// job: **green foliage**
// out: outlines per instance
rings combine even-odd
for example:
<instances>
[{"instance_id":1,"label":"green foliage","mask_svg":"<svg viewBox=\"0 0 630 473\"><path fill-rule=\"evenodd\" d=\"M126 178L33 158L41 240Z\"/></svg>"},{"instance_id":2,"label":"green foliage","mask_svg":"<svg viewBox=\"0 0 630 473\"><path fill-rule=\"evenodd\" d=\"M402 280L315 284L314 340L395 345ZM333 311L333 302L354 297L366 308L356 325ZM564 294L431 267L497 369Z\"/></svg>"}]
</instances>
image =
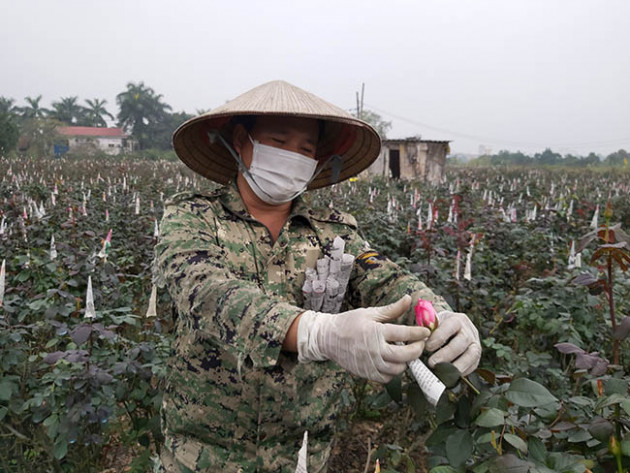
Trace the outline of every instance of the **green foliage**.
<instances>
[{"instance_id":1,"label":"green foliage","mask_svg":"<svg viewBox=\"0 0 630 473\"><path fill-rule=\"evenodd\" d=\"M50 118L25 118L20 125L20 138L18 142L18 151L27 153L31 156L51 156L53 153L53 146L59 139L58 128L62 123Z\"/></svg>"},{"instance_id":2,"label":"green foliage","mask_svg":"<svg viewBox=\"0 0 630 473\"><path fill-rule=\"evenodd\" d=\"M361 110L360 115L355 114L357 117L373 126L378 133L382 139L386 139L388 131L390 130L392 125L390 121L386 121L377 113L373 111L369 110Z\"/></svg>"},{"instance_id":3,"label":"green foliage","mask_svg":"<svg viewBox=\"0 0 630 473\"><path fill-rule=\"evenodd\" d=\"M167 112L172 108L162 101L162 95L156 93L152 88L145 86L143 82L137 83L129 82L127 86L127 90L118 94L116 99L120 110L117 116L119 125L130 131L132 136L138 141L141 149L154 145L160 134L163 134L163 128L167 128L172 134L174 130L169 122L171 118Z\"/></svg>"},{"instance_id":4,"label":"green foliage","mask_svg":"<svg viewBox=\"0 0 630 473\"><path fill-rule=\"evenodd\" d=\"M537 153L532 156L527 155L519 151L514 152L505 150L500 150L497 154L491 155L483 155L466 163L466 166L555 166L568 168L587 167L592 167L596 166L601 167L607 166L620 167L628 169L630 159L627 151L621 149L606 156L601 158L592 152L585 156L577 156L570 154L564 156L547 148L541 153Z\"/></svg>"},{"instance_id":5,"label":"green foliage","mask_svg":"<svg viewBox=\"0 0 630 473\"><path fill-rule=\"evenodd\" d=\"M166 294L160 294L157 319L145 319L151 283L154 223L161 217L163 197L197 181L183 166L173 163L103 159L8 160L0 158L3 175L20 176L0 183L0 197L6 226L1 235L0 260L6 259L7 287L0 309L0 442L0 470L9 472L80 471L101 471L105 444L122 442L136 456L132 466L137 471L148 471L150 458L161 446L159 418L164 361L170 354L170 306ZM97 317L92 320L83 318L88 275L92 278ZM96 256L110 227L114 230L112 245L106 259ZM57 258L51 258L50 243L54 235ZM141 212L135 215L135 198L141 198ZM38 214L40 203L44 206L44 215ZM54 206L51 198L56 187L57 192Z\"/></svg>"},{"instance_id":6,"label":"green foliage","mask_svg":"<svg viewBox=\"0 0 630 473\"><path fill-rule=\"evenodd\" d=\"M401 407L413 411L418 422L398 425L412 437L419 435L423 419L431 424L431 435L425 445L430 450L429 471L547 471L612 471L617 460L608 444L612 434L621 448L630 443L628 413L623 406L629 406L627 365L630 355L626 340L630 325L625 316L630 312L630 281L620 265L613 269L612 293L616 302L616 331L611 329L607 295L580 281L599 281L606 266L604 258L624 249L600 249L578 242L587 232L596 205L610 193L616 222L628 221L628 175L620 175L511 170L472 172L463 168L452 173L443 187L433 187L422 183L382 181L348 183L316 193L312 200L326 206L330 200L355 214L366 240L411 271L418 274L447 299L454 309L466 312L480 328L484 350L482 366L469 380L479 393L463 383L444 378L450 388L435 409L429 406L413 380L406 377L386 389L392 399ZM468 253L473 233L472 280L463 279L454 276L456 252ZM584 264L592 260L595 268L570 268L568 258L572 240L581 251ZM426 228L426 214L429 201L441 217L431 229ZM421 197L419 204L424 227L417 229L417 209L408 204L416 190ZM381 464L391 471L406 471L399 466L393 466L387 454L391 449L382 450ZM610 364L615 339L619 339L619 365ZM377 390L362 399L362 405L372 405L380 397ZM413 455L414 444L400 441L401 454ZM444 222L453 204L458 216L457 221ZM506 209L512 205L518 217L513 223ZM617 236L622 237L621 226L610 223ZM630 458L621 454L622 467L627 469ZM526 218L536 204L538 211L536 218ZM387 416L387 407L380 407L380 420ZM591 280L577 278L587 270ZM493 201L482 193L494 192Z\"/></svg>"},{"instance_id":7,"label":"green foliage","mask_svg":"<svg viewBox=\"0 0 630 473\"><path fill-rule=\"evenodd\" d=\"M380 458L383 472L424 472L423 453L428 450L427 472L498 471L565 472L610 471L630 464L630 401L628 394L630 279L615 257L624 262L621 230L630 228L629 174L621 172L461 169L450 172L443 185L380 180L349 182L308 194L313 205L333 205L356 215L363 238L410 272L417 274L446 299L454 310L466 312L479 328L484 349L481 368L463 381L452 365L441 365L435 370L449 388L434 409L407 373L391 382L385 390L361 380L342 396L349 409L347 422L371 421L383 431L381 440L372 446L372 459ZM0 236L0 259L7 259L7 287L0 311L0 444L1 471L103 471L106 450L121 443L132 454L131 471L149 471L150 457L160 449L159 408L164 361L170 355L170 300L160 290L157 319L144 318L150 292L155 220L161 217L163 199L179 190L212 187L179 163L164 160L157 150L149 158L0 159L0 218L7 226ZM83 319L88 276L92 278L97 316L94 320ZM597 203L603 209L609 195L613 214L600 220L595 234L589 227ZM583 268L569 267L568 258L572 240L582 251ZM110 227L114 235L107 259L96 256ZM474 234L471 280L464 279L463 270ZM431 228L427 228L428 203L439 214ZM54 234L58 256L51 260L50 241ZM616 327L612 326L609 300L614 301ZM140 214L134 214L136 196L141 200ZM455 273L458 250L461 264L458 278ZM618 344L618 364L614 359L615 340ZM510 206L517 214L515 223L510 216ZM418 229L418 209L424 223ZM446 219L450 207L456 218ZM615 262L608 274L608 258ZM36 214L41 203L46 213Z\"/></svg>"},{"instance_id":8,"label":"green foliage","mask_svg":"<svg viewBox=\"0 0 630 473\"><path fill-rule=\"evenodd\" d=\"M15 149L19 136L19 131L18 126L11 114L0 112L0 154L4 154Z\"/></svg>"},{"instance_id":9,"label":"green foliage","mask_svg":"<svg viewBox=\"0 0 630 473\"><path fill-rule=\"evenodd\" d=\"M48 116L68 126L75 126L83 123L84 121L85 108L77 103L78 99L77 95L72 97L63 97L58 101L52 102L52 110L49 111Z\"/></svg>"},{"instance_id":10,"label":"green foliage","mask_svg":"<svg viewBox=\"0 0 630 473\"><path fill-rule=\"evenodd\" d=\"M87 98L85 101L87 105L84 109L82 119L82 124L95 127L107 127L106 117L113 121L115 117L110 113L109 113L105 107L107 101L96 98L92 100Z\"/></svg>"}]
</instances>

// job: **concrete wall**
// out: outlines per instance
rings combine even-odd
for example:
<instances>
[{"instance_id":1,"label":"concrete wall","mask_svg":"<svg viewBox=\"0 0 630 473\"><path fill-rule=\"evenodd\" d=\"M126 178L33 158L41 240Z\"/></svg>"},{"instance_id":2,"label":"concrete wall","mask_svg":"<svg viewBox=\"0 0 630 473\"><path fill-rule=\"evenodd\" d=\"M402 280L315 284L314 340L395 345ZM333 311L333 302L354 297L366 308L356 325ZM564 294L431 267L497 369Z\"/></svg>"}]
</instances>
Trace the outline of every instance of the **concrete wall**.
<instances>
[{"instance_id":1,"label":"concrete wall","mask_svg":"<svg viewBox=\"0 0 630 473\"><path fill-rule=\"evenodd\" d=\"M437 183L441 181L443 176L449 145L449 141L426 141L415 139L407 139L403 140L384 140L381 152L377 159L362 175L370 176L397 177L403 179L417 179ZM398 155L398 176L393 176L392 171L397 169L395 163L397 153Z\"/></svg>"},{"instance_id":2,"label":"concrete wall","mask_svg":"<svg viewBox=\"0 0 630 473\"><path fill-rule=\"evenodd\" d=\"M70 152L71 150L79 148L92 146L110 155L119 155L123 150L123 139L118 137L90 137L80 136L78 137L71 137L68 139Z\"/></svg>"}]
</instances>

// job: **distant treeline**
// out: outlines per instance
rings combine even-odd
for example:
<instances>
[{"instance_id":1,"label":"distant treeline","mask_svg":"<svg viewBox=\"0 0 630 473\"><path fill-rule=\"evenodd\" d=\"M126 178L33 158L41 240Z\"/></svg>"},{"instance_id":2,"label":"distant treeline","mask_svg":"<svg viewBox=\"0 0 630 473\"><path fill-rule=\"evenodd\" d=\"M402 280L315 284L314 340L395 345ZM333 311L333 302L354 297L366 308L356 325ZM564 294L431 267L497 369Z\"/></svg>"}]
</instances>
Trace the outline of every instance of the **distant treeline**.
<instances>
[{"instance_id":1,"label":"distant treeline","mask_svg":"<svg viewBox=\"0 0 630 473\"><path fill-rule=\"evenodd\" d=\"M614 167L624 167L628 168L630 165L630 155L626 150L621 149L604 157L601 157L592 152L585 156L578 156L571 154L562 155L547 148L541 153L537 153L533 155L527 155L519 151L515 152L503 150L496 154L488 155L483 155L471 160L466 160L456 157L449 157L448 162L451 164L461 164L473 166L490 166L505 165L528 166L556 166L579 167L607 166Z\"/></svg>"},{"instance_id":2,"label":"distant treeline","mask_svg":"<svg viewBox=\"0 0 630 473\"><path fill-rule=\"evenodd\" d=\"M74 126L107 127L109 123L124 129L135 142L140 150L171 150L171 136L177 126L193 116L185 112L172 112L172 107L163 101L163 96L141 82L137 83L129 82L125 90L116 96L116 103L118 110L115 117L108 109L106 100L96 98L84 100L82 104L77 96L64 97L52 102L51 108L45 108L41 103L42 95L24 97L24 105L16 105L15 99L0 96L0 154L19 152L34 155L43 155L50 154L54 143L59 140L57 129L61 126Z\"/></svg>"}]
</instances>

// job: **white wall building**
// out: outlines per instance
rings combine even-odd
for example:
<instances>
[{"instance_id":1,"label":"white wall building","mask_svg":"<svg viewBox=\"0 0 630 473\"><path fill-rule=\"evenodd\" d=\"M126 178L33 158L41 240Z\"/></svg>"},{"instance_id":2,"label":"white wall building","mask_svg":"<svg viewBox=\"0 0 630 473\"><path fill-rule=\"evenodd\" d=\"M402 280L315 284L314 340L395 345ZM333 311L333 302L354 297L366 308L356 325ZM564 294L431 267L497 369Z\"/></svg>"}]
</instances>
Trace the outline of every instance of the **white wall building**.
<instances>
[{"instance_id":1,"label":"white wall building","mask_svg":"<svg viewBox=\"0 0 630 473\"><path fill-rule=\"evenodd\" d=\"M112 155L117 155L123 152L133 151L133 143L124 132L122 128L89 127L77 126L71 126L67 127L58 127L59 134L68 140L68 152L97 150Z\"/></svg>"}]
</instances>

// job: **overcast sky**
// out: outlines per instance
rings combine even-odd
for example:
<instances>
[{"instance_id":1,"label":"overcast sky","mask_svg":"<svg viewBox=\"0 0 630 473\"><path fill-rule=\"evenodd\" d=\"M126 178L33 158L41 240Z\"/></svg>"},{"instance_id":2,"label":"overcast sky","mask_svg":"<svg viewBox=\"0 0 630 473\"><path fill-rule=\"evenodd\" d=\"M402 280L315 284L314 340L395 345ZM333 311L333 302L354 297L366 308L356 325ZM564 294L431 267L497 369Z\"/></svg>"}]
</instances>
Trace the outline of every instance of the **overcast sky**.
<instances>
[{"instance_id":1,"label":"overcast sky","mask_svg":"<svg viewBox=\"0 0 630 473\"><path fill-rule=\"evenodd\" d=\"M156 0L0 0L0 96L11 97L21 106L25 96L43 95L44 106L66 96L107 99L109 112L117 114L115 96L130 82L142 81L164 97L174 110L190 112L213 108L263 82L284 79L348 110L356 106L355 94L365 82L365 108L375 110L393 125L388 137L401 138L419 134L425 139L452 140L452 152L477 153L480 146L532 153L550 147L557 152L584 154L594 151L605 155L621 148L630 150L630 0L309 0L232 0L228 1Z\"/></svg>"}]
</instances>

